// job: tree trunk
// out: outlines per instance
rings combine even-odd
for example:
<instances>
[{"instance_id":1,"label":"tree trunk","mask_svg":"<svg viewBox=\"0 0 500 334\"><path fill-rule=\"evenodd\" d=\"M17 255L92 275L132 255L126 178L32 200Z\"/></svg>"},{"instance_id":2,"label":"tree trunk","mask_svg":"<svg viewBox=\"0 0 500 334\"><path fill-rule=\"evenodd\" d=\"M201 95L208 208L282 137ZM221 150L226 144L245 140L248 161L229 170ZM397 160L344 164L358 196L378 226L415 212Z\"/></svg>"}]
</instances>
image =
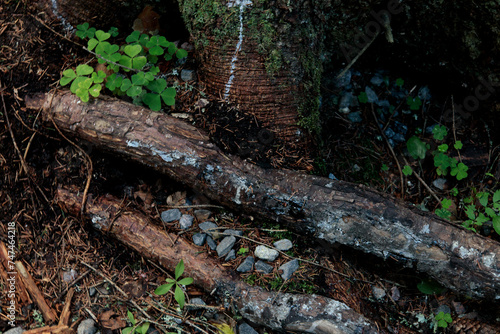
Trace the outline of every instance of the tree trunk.
<instances>
[{"instance_id":1,"label":"tree trunk","mask_svg":"<svg viewBox=\"0 0 500 334\"><path fill-rule=\"evenodd\" d=\"M463 294L478 298L496 299L500 293L500 248L497 242L472 233L430 214L423 213L392 198L361 186L286 170L263 169L245 162L236 157L226 156L210 142L208 137L195 128L177 119L114 99L99 99L87 104L81 103L77 97L67 92L26 101L29 108L43 106L45 119L52 119L62 130L89 141L96 146L145 164L202 193L213 200L234 209L284 224L291 230L332 243L339 243L385 258L395 258L403 264L429 274L442 284Z\"/></svg>"}]
</instances>

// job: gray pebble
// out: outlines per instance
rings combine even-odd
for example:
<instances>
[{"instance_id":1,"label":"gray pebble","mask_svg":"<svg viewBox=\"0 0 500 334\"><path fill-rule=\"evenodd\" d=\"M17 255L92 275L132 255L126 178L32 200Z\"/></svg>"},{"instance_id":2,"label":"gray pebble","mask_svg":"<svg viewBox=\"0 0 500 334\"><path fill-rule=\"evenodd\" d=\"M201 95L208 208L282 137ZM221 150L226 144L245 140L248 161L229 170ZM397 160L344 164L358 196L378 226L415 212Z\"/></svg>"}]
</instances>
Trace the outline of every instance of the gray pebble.
<instances>
[{"instance_id":1,"label":"gray pebble","mask_svg":"<svg viewBox=\"0 0 500 334\"><path fill-rule=\"evenodd\" d=\"M90 287L89 290L89 295L90 297L94 297L97 291L98 290L94 287Z\"/></svg>"},{"instance_id":2,"label":"gray pebble","mask_svg":"<svg viewBox=\"0 0 500 334\"><path fill-rule=\"evenodd\" d=\"M13 328L12 328L4 332L4 334L21 334L26 331L21 327L15 327Z\"/></svg>"},{"instance_id":3,"label":"gray pebble","mask_svg":"<svg viewBox=\"0 0 500 334\"><path fill-rule=\"evenodd\" d=\"M171 209L169 210L163 211L161 214L161 218L165 223L169 223L176 220L179 220L181 216L181 211L178 209Z\"/></svg>"},{"instance_id":4,"label":"gray pebble","mask_svg":"<svg viewBox=\"0 0 500 334\"><path fill-rule=\"evenodd\" d=\"M294 259L294 260L288 262L279 267L279 270L283 270L283 272L281 275L281 276L284 280L288 280L299 267L299 263L298 259Z\"/></svg>"},{"instance_id":5,"label":"gray pebble","mask_svg":"<svg viewBox=\"0 0 500 334\"><path fill-rule=\"evenodd\" d=\"M193 235L193 243L198 246L203 246L206 240L207 236L205 233L197 233Z\"/></svg>"},{"instance_id":6,"label":"gray pebble","mask_svg":"<svg viewBox=\"0 0 500 334\"><path fill-rule=\"evenodd\" d=\"M190 215L186 214L185 214L181 216L179 220L180 228L186 230L190 228L193 224L194 217Z\"/></svg>"},{"instance_id":7,"label":"gray pebble","mask_svg":"<svg viewBox=\"0 0 500 334\"><path fill-rule=\"evenodd\" d=\"M238 328L238 333L241 334L258 334L258 332L249 325L246 323L241 323Z\"/></svg>"},{"instance_id":8,"label":"gray pebble","mask_svg":"<svg viewBox=\"0 0 500 334\"><path fill-rule=\"evenodd\" d=\"M190 304L195 305L201 305L203 306L207 304L200 298L197 297L195 298L190 299ZM190 306L190 309L199 309L202 307Z\"/></svg>"},{"instance_id":9,"label":"gray pebble","mask_svg":"<svg viewBox=\"0 0 500 334\"><path fill-rule=\"evenodd\" d=\"M275 248L276 248L281 251L286 251L290 250L293 246L292 242L290 240L286 239L282 239L278 241L277 241L273 244Z\"/></svg>"},{"instance_id":10,"label":"gray pebble","mask_svg":"<svg viewBox=\"0 0 500 334\"><path fill-rule=\"evenodd\" d=\"M254 259L252 256L248 256L240 265L236 270L239 272L245 273L251 271L255 260Z\"/></svg>"},{"instance_id":11,"label":"gray pebble","mask_svg":"<svg viewBox=\"0 0 500 334\"><path fill-rule=\"evenodd\" d=\"M209 219L212 214L212 212L208 210L202 209L197 209L199 210L195 210L194 213L195 216L198 221L201 221Z\"/></svg>"},{"instance_id":12,"label":"gray pebble","mask_svg":"<svg viewBox=\"0 0 500 334\"><path fill-rule=\"evenodd\" d=\"M243 231L240 230L228 229L223 232L226 235L230 235L241 236L243 235Z\"/></svg>"},{"instance_id":13,"label":"gray pebble","mask_svg":"<svg viewBox=\"0 0 500 334\"><path fill-rule=\"evenodd\" d=\"M236 238L233 236L227 236L220 242L216 249L218 256L221 257L227 255L232 248L236 242Z\"/></svg>"},{"instance_id":14,"label":"gray pebble","mask_svg":"<svg viewBox=\"0 0 500 334\"><path fill-rule=\"evenodd\" d=\"M204 221L206 222L201 223L198 225L201 230L205 231L215 229L219 228L218 227L215 223L208 221ZM210 232L212 232L211 230Z\"/></svg>"},{"instance_id":15,"label":"gray pebble","mask_svg":"<svg viewBox=\"0 0 500 334\"><path fill-rule=\"evenodd\" d=\"M206 241L208 245L211 249L212 250L216 250L217 246L217 245L211 236L207 235Z\"/></svg>"},{"instance_id":16,"label":"gray pebble","mask_svg":"<svg viewBox=\"0 0 500 334\"><path fill-rule=\"evenodd\" d=\"M260 260L255 263L255 269L258 271L265 272L263 273L268 274L272 272L274 268L274 267Z\"/></svg>"},{"instance_id":17,"label":"gray pebble","mask_svg":"<svg viewBox=\"0 0 500 334\"><path fill-rule=\"evenodd\" d=\"M227 255L225 259L226 263L228 261L234 260L236 257L236 253L234 249L231 249Z\"/></svg>"},{"instance_id":18,"label":"gray pebble","mask_svg":"<svg viewBox=\"0 0 500 334\"><path fill-rule=\"evenodd\" d=\"M256 257L265 260L273 262L279 255L278 251L275 250L262 245L258 245L260 246L257 246L254 253Z\"/></svg>"},{"instance_id":19,"label":"gray pebble","mask_svg":"<svg viewBox=\"0 0 500 334\"><path fill-rule=\"evenodd\" d=\"M182 80L185 81L190 81L194 80L195 76L195 70L183 69L180 74Z\"/></svg>"},{"instance_id":20,"label":"gray pebble","mask_svg":"<svg viewBox=\"0 0 500 334\"><path fill-rule=\"evenodd\" d=\"M77 334L93 334L97 332L97 328L95 325L95 321L92 319L86 319L81 322L77 329Z\"/></svg>"},{"instance_id":21,"label":"gray pebble","mask_svg":"<svg viewBox=\"0 0 500 334\"><path fill-rule=\"evenodd\" d=\"M372 288L372 293L374 298L379 300L384 298L386 295L386 293L384 289L374 286Z\"/></svg>"}]
</instances>

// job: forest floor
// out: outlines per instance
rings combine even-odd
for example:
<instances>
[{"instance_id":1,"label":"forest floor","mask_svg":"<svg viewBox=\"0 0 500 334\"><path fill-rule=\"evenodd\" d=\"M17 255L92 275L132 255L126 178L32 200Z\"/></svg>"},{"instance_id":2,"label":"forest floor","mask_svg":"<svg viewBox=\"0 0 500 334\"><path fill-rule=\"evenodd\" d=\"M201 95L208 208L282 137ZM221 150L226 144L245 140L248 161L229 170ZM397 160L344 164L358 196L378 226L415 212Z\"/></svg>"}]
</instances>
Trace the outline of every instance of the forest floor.
<instances>
[{"instance_id":1,"label":"forest floor","mask_svg":"<svg viewBox=\"0 0 500 334\"><path fill-rule=\"evenodd\" d=\"M234 326L242 320L228 311L220 313L217 319L199 311L178 312L172 296L155 297L153 292L168 276L161 268L113 240L108 239L75 217L67 216L52 200L59 185L74 186L82 191L89 170L81 153L49 124L41 122L37 113L25 109L25 96L57 88L62 71L90 60L91 56L75 43L77 39L66 34L57 21L27 0L13 1L3 0L0 4L0 90L2 97L0 112L0 240L7 244L8 223L14 223L16 240L15 259L25 265L49 305L59 314L69 286L76 289L71 306L73 327L93 315L98 318L101 332L117 332L123 329L128 309L139 319L141 315L130 300L123 300L115 286L128 286L137 290L132 299L156 319L180 319L171 327L156 326L162 332L174 331L179 328L187 332L216 332L214 324L226 322ZM341 301L373 321L382 333L433 333L436 310L451 314L453 323L437 332L486 333L500 324L500 306L491 302L472 300L444 289L425 294L417 286L428 279L409 269L395 259L384 261L341 247L327 251L323 247L268 222L259 222L235 212L212 209L211 220L245 228L249 235L263 243L270 244L278 238L287 237L293 242L295 256L322 261L341 274L304 264L290 281L283 282L277 271L278 262L271 274L242 274L242 278L249 283L284 292L318 293ZM338 134L337 138L323 137L323 144L314 165L317 174L365 184L431 210L439 208L417 179L400 174L368 106L360 105L359 109L365 121L352 123L345 114L333 113L324 119L325 127ZM152 221L160 222L160 212L171 206L196 201L206 203L201 194L195 194L163 176L77 142L92 159L94 165L90 193L98 195L112 193L147 214ZM454 133L464 141L463 159L470 161L468 182L449 181L443 190L432 188L442 199L448 189L455 188L466 197L466 189L495 190L499 174L496 169L496 138L489 136L487 121L453 122ZM260 130L249 125L248 117L238 123L220 115L222 106L211 102L202 114L199 102L210 97L200 97L198 89L178 92L176 107L169 112L184 114L211 135L216 143L232 153L240 153L234 143L254 137ZM36 306L18 297L15 325L31 329L46 325ZM4 274L0 294L0 332L9 330L7 287ZM427 160L423 165L408 157L409 163L430 184L438 178ZM257 146L258 153L248 158L268 168L274 152ZM196 288L196 283L186 291L190 298L199 297L211 306L222 306L207 293ZM426 128L426 124L416 124L414 115L401 113L397 122L408 124L407 133ZM178 231L182 238L190 238L192 233L181 233L177 225L168 225L169 232ZM489 238L499 238L491 229L475 227ZM325 113L340 102L325 98ZM224 265L236 268L244 258L240 256ZM363 78L354 75L352 81L364 88ZM464 212L459 207L452 215L463 220ZM431 126L437 119L422 117L421 121ZM159 300L168 306L164 309L151 306ZM431 135L424 132L421 139L431 141ZM188 325L185 319L192 319L198 328ZM182 212L195 216L193 208ZM241 248L251 248L252 244L244 243ZM287 159L278 159L284 167ZM255 328L262 333L268 332L263 328ZM213 252L206 246L201 251ZM231 137L228 133L235 133L240 137ZM405 145L396 143L397 150ZM195 66L191 61L184 66Z\"/></svg>"}]
</instances>

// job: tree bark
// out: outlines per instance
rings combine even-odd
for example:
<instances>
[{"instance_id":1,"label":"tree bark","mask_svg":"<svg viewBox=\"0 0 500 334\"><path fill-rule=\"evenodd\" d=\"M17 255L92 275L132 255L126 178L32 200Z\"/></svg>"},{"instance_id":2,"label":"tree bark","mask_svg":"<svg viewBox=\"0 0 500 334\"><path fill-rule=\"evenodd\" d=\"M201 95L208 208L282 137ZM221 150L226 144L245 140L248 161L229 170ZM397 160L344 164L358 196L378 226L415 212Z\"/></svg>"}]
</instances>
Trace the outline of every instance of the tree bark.
<instances>
[{"instance_id":1,"label":"tree bark","mask_svg":"<svg viewBox=\"0 0 500 334\"><path fill-rule=\"evenodd\" d=\"M223 305L234 305L242 316L253 323L276 330L316 333L376 333L373 324L341 302L317 295L305 295L275 292L269 292L259 287L247 285L236 276L220 265L219 261L205 253L200 253L200 248L191 243L148 222L148 216L128 208L124 213L122 200L108 195L90 200L87 205L87 218L92 221L93 227L114 238L143 255L159 263L172 272L181 259L185 264L185 275L193 278L195 283L206 291L213 293L220 298ZM56 201L67 211L75 215L79 214L82 196L64 189L57 189Z\"/></svg>"},{"instance_id":2,"label":"tree bark","mask_svg":"<svg viewBox=\"0 0 500 334\"><path fill-rule=\"evenodd\" d=\"M385 258L395 258L402 264L428 274L444 285L460 293L477 298L497 299L500 294L500 248L497 242L472 233L430 214L422 212L390 197L359 185L299 173L294 171L263 169L232 156L225 155L209 141L208 137L197 129L175 118L115 99L99 99L87 104L81 103L77 97L68 92L57 93L27 100L28 107L35 108L42 106L45 119L54 121L60 129L90 142L95 146L149 166L198 191L210 198L230 208L284 224L291 230L334 244L339 243Z\"/></svg>"}]
</instances>

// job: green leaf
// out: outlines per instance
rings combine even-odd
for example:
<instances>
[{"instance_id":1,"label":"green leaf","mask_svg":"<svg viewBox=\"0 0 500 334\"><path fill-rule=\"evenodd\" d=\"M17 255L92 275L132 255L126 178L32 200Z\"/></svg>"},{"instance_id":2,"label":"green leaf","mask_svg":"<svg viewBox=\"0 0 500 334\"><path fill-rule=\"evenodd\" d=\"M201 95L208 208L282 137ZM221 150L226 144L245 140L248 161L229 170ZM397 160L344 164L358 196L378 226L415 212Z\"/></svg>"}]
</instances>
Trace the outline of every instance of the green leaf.
<instances>
[{"instance_id":1,"label":"green leaf","mask_svg":"<svg viewBox=\"0 0 500 334\"><path fill-rule=\"evenodd\" d=\"M479 226L482 226L482 224L490 220L490 219L486 217L483 213L479 213L479 214L475 221L475 224Z\"/></svg>"},{"instance_id":2,"label":"green leaf","mask_svg":"<svg viewBox=\"0 0 500 334\"><path fill-rule=\"evenodd\" d=\"M437 209L436 208L435 214L440 217L444 219L450 219L451 215L451 212L445 209L441 208Z\"/></svg>"},{"instance_id":3,"label":"green leaf","mask_svg":"<svg viewBox=\"0 0 500 334\"><path fill-rule=\"evenodd\" d=\"M192 284L194 281L194 279L190 277L185 277L187 278L184 278L178 281L177 283L181 285L186 285L184 286Z\"/></svg>"},{"instance_id":4,"label":"green leaf","mask_svg":"<svg viewBox=\"0 0 500 334\"><path fill-rule=\"evenodd\" d=\"M82 65L78 65L76 69L76 73L78 76L82 76L91 74L94 70L93 67L90 66L85 64L80 64Z\"/></svg>"},{"instance_id":5,"label":"green leaf","mask_svg":"<svg viewBox=\"0 0 500 334\"><path fill-rule=\"evenodd\" d=\"M468 176L468 175L467 171L469 167L462 163L458 163L457 167L452 167L452 169L450 173L452 176L456 176L456 179L460 181Z\"/></svg>"},{"instance_id":6,"label":"green leaf","mask_svg":"<svg viewBox=\"0 0 500 334\"><path fill-rule=\"evenodd\" d=\"M433 128L432 132L434 136L434 139L439 140L443 140L444 138L447 134L447 130L445 126L437 125Z\"/></svg>"},{"instance_id":7,"label":"green leaf","mask_svg":"<svg viewBox=\"0 0 500 334\"><path fill-rule=\"evenodd\" d=\"M444 316L443 320L444 320L449 323L451 324L453 321L450 314L448 313L444 314Z\"/></svg>"},{"instance_id":8,"label":"green leaf","mask_svg":"<svg viewBox=\"0 0 500 334\"><path fill-rule=\"evenodd\" d=\"M449 147L447 144L443 144L438 146L438 151L444 153L446 153Z\"/></svg>"},{"instance_id":9,"label":"green leaf","mask_svg":"<svg viewBox=\"0 0 500 334\"><path fill-rule=\"evenodd\" d=\"M496 233L500 235L500 216L497 216L492 218L493 227L496 232Z\"/></svg>"},{"instance_id":10,"label":"green leaf","mask_svg":"<svg viewBox=\"0 0 500 334\"><path fill-rule=\"evenodd\" d=\"M121 86L122 80L124 79L120 76L117 76L116 73L113 73L113 74L109 76L107 81L106 84L106 88L107 88L112 91Z\"/></svg>"},{"instance_id":11,"label":"green leaf","mask_svg":"<svg viewBox=\"0 0 500 334\"><path fill-rule=\"evenodd\" d=\"M164 284L158 287L154 292L157 295L163 295L167 293L172 287L175 283L170 283L168 284Z\"/></svg>"},{"instance_id":12,"label":"green leaf","mask_svg":"<svg viewBox=\"0 0 500 334\"><path fill-rule=\"evenodd\" d=\"M452 202L450 199L444 198L441 202L441 206L445 209L447 209L451 206Z\"/></svg>"},{"instance_id":13,"label":"green leaf","mask_svg":"<svg viewBox=\"0 0 500 334\"><path fill-rule=\"evenodd\" d=\"M92 73L91 77L94 83L102 83L106 77L106 75L103 70L99 70L97 73L95 72Z\"/></svg>"},{"instance_id":14,"label":"green leaf","mask_svg":"<svg viewBox=\"0 0 500 334\"><path fill-rule=\"evenodd\" d=\"M459 192L458 193L458 189L455 187L450 190L450 194L453 196L457 196Z\"/></svg>"},{"instance_id":15,"label":"green leaf","mask_svg":"<svg viewBox=\"0 0 500 334\"><path fill-rule=\"evenodd\" d=\"M125 54L132 58L136 56L142 51L142 47L139 45L126 45L124 49Z\"/></svg>"},{"instance_id":16,"label":"green leaf","mask_svg":"<svg viewBox=\"0 0 500 334\"><path fill-rule=\"evenodd\" d=\"M485 192L478 192L476 195L481 205L485 207L487 206L489 197L489 193Z\"/></svg>"},{"instance_id":17,"label":"green leaf","mask_svg":"<svg viewBox=\"0 0 500 334\"><path fill-rule=\"evenodd\" d=\"M89 93L88 89L82 88L78 88L75 94L80 98L82 102L88 102L89 100Z\"/></svg>"},{"instance_id":18,"label":"green leaf","mask_svg":"<svg viewBox=\"0 0 500 334\"><path fill-rule=\"evenodd\" d=\"M76 92L79 88L79 84L88 78L80 76L76 78L75 79L72 83L70 87L70 91L75 94L76 94Z\"/></svg>"},{"instance_id":19,"label":"green leaf","mask_svg":"<svg viewBox=\"0 0 500 334\"><path fill-rule=\"evenodd\" d=\"M101 30L97 30L95 33L95 37L101 42L102 42L110 38L111 36L110 34L105 32Z\"/></svg>"},{"instance_id":20,"label":"green leaf","mask_svg":"<svg viewBox=\"0 0 500 334\"><path fill-rule=\"evenodd\" d=\"M495 211L491 208L490 207L486 207L485 210L485 214L492 218L496 216L497 215Z\"/></svg>"},{"instance_id":21,"label":"green leaf","mask_svg":"<svg viewBox=\"0 0 500 334\"><path fill-rule=\"evenodd\" d=\"M136 85L141 86L146 85L149 83L147 79L145 77L145 73L143 72L139 72L139 73L132 75L131 80L134 85Z\"/></svg>"},{"instance_id":22,"label":"green leaf","mask_svg":"<svg viewBox=\"0 0 500 334\"><path fill-rule=\"evenodd\" d=\"M183 290L177 285L175 290L174 297L175 299L178 303L181 309L185 308L184 307L185 301L185 296Z\"/></svg>"},{"instance_id":23,"label":"green leaf","mask_svg":"<svg viewBox=\"0 0 500 334\"><path fill-rule=\"evenodd\" d=\"M389 167L385 164L384 163L381 167L381 171L383 171L384 172L389 170Z\"/></svg>"},{"instance_id":24,"label":"green leaf","mask_svg":"<svg viewBox=\"0 0 500 334\"><path fill-rule=\"evenodd\" d=\"M147 58L144 56L140 56L138 57L132 58L132 68L137 70L141 70L147 63Z\"/></svg>"},{"instance_id":25,"label":"green leaf","mask_svg":"<svg viewBox=\"0 0 500 334\"><path fill-rule=\"evenodd\" d=\"M188 53L186 50L180 48L176 51L176 55L178 59L181 59L187 57Z\"/></svg>"},{"instance_id":26,"label":"green leaf","mask_svg":"<svg viewBox=\"0 0 500 334\"><path fill-rule=\"evenodd\" d=\"M120 88L121 91L126 92L132 85L131 81L129 81L131 80L127 78L123 80Z\"/></svg>"},{"instance_id":27,"label":"green leaf","mask_svg":"<svg viewBox=\"0 0 500 334\"><path fill-rule=\"evenodd\" d=\"M99 84L94 84L89 90L90 95L94 97L98 97L100 94L100 90L101 92L102 86Z\"/></svg>"},{"instance_id":28,"label":"green leaf","mask_svg":"<svg viewBox=\"0 0 500 334\"><path fill-rule=\"evenodd\" d=\"M404 84L404 80L402 78L398 78L397 80L396 78L396 86L402 87Z\"/></svg>"},{"instance_id":29,"label":"green leaf","mask_svg":"<svg viewBox=\"0 0 500 334\"><path fill-rule=\"evenodd\" d=\"M131 97L135 97L141 94L143 89L142 88L141 86L136 86L132 85L126 92L127 96Z\"/></svg>"},{"instance_id":30,"label":"green leaf","mask_svg":"<svg viewBox=\"0 0 500 334\"><path fill-rule=\"evenodd\" d=\"M448 327L448 323L444 320L439 320L438 323L438 327L442 328L446 328Z\"/></svg>"},{"instance_id":31,"label":"green leaf","mask_svg":"<svg viewBox=\"0 0 500 334\"><path fill-rule=\"evenodd\" d=\"M87 46L88 50L92 51L99 43L98 39L92 38L88 41Z\"/></svg>"},{"instance_id":32,"label":"green leaf","mask_svg":"<svg viewBox=\"0 0 500 334\"><path fill-rule=\"evenodd\" d=\"M155 46L149 49L149 54L154 56L158 56L163 54L164 52L163 48L160 46Z\"/></svg>"},{"instance_id":33,"label":"green leaf","mask_svg":"<svg viewBox=\"0 0 500 334\"><path fill-rule=\"evenodd\" d=\"M407 148L410 155L415 159L424 159L427 151L427 148L424 142L423 142L416 136L414 136L407 140Z\"/></svg>"},{"instance_id":34,"label":"green leaf","mask_svg":"<svg viewBox=\"0 0 500 334\"><path fill-rule=\"evenodd\" d=\"M110 27L109 31L107 32L113 37L114 37L118 36L119 32L118 28L114 27Z\"/></svg>"},{"instance_id":35,"label":"green leaf","mask_svg":"<svg viewBox=\"0 0 500 334\"><path fill-rule=\"evenodd\" d=\"M133 31L130 35L126 37L126 42L130 44L131 43L138 42L141 32L139 31Z\"/></svg>"},{"instance_id":36,"label":"green leaf","mask_svg":"<svg viewBox=\"0 0 500 334\"><path fill-rule=\"evenodd\" d=\"M94 81L90 78L85 78L85 80L80 81L78 84L79 88L85 89L88 90L91 86L93 82Z\"/></svg>"},{"instance_id":37,"label":"green leaf","mask_svg":"<svg viewBox=\"0 0 500 334\"><path fill-rule=\"evenodd\" d=\"M500 202L500 190L498 190L494 193L493 198L493 202L496 203Z\"/></svg>"},{"instance_id":38,"label":"green leaf","mask_svg":"<svg viewBox=\"0 0 500 334\"><path fill-rule=\"evenodd\" d=\"M128 328L124 328L122 331L122 334L130 334L131 330L132 332L133 327L126 327Z\"/></svg>"},{"instance_id":39,"label":"green leaf","mask_svg":"<svg viewBox=\"0 0 500 334\"><path fill-rule=\"evenodd\" d=\"M147 86L147 88L156 93L161 93L166 88L167 84L166 80L161 78L150 82Z\"/></svg>"},{"instance_id":40,"label":"green leaf","mask_svg":"<svg viewBox=\"0 0 500 334\"><path fill-rule=\"evenodd\" d=\"M149 328L150 324L151 323L147 322L145 323L144 323L138 328L136 329L142 334L146 334Z\"/></svg>"},{"instance_id":41,"label":"green leaf","mask_svg":"<svg viewBox=\"0 0 500 334\"><path fill-rule=\"evenodd\" d=\"M127 310L127 316L131 324L134 325L136 324L136 321L133 314L130 310Z\"/></svg>"},{"instance_id":42,"label":"green leaf","mask_svg":"<svg viewBox=\"0 0 500 334\"><path fill-rule=\"evenodd\" d=\"M86 22L80 25L77 25L77 30L75 34L80 38L82 39L89 38L93 38L96 31L96 29L94 28L89 28L89 23Z\"/></svg>"},{"instance_id":43,"label":"green leaf","mask_svg":"<svg viewBox=\"0 0 500 334\"><path fill-rule=\"evenodd\" d=\"M462 149L463 145L461 141L456 141L454 145L454 148L458 150Z\"/></svg>"},{"instance_id":44,"label":"green leaf","mask_svg":"<svg viewBox=\"0 0 500 334\"><path fill-rule=\"evenodd\" d=\"M475 206L471 205L467 205L466 208L465 212L467 216L470 220L475 220L476 216L476 210Z\"/></svg>"},{"instance_id":45,"label":"green leaf","mask_svg":"<svg viewBox=\"0 0 500 334\"><path fill-rule=\"evenodd\" d=\"M437 171L439 175L445 175L447 174L447 170L450 166L450 158L446 155L444 153L440 152L434 156L434 166L439 168L438 169Z\"/></svg>"},{"instance_id":46,"label":"green leaf","mask_svg":"<svg viewBox=\"0 0 500 334\"><path fill-rule=\"evenodd\" d=\"M403 174L407 176L412 175L413 172L410 166L406 165L405 165L402 171Z\"/></svg>"},{"instance_id":47,"label":"green leaf","mask_svg":"<svg viewBox=\"0 0 500 334\"><path fill-rule=\"evenodd\" d=\"M362 92L358 95L358 99L360 103L367 103L368 101L367 93L363 91L364 92Z\"/></svg>"},{"instance_id":48,"label":"green leaf","mask_svg":"<svg viewBox=\"0 0 500 334\"><path fill-rule=\"evenodd\" d=\"M60 85L63 86L67 85L68 84L73 80L76 78L76 74L72 69L68 69L63 72L63 76L60 80Z\"/></svg>"},{"instance_id":49,"label":"green leaf","mask_svg":"<svg viewBox=\"0 0 500 334\"><path fill-rule=\"evenodd\" d=\"M445 288L444 288L435 281L431 280L422 280L421 282L417 284L417 287L419 291L425 294L431 295L432 294L439 294L443 292L444 292Z\"/></svg>"},{"instance_id":50,"label":"green leaf","mask_svg":"<svg viewBox=\"0 0 500 334\"><path fill-rule=\"evenodd\" d=\"M414 98L410 96L408 96L407 101L408 106L409 104L410 110L419 110L422 103L419 97L416 97Z\"/></svg>"},{"instance_id":51,"label":"green leaf","mask_svg":"<svg viewBox=\"0 0 500 334\"><path fill-rule=\"evenodd\" d=\"M178 264L175 269L175 278L177 281L182 274L183 274L184 270L184 263L182 259L181 260Z\"/></svg>"},{"instance_id":52,"label":"green leaf","mask_svg":"<svg viewBox=\"0 0 500 334\"><path fill-rule=\"evenodd\" d=\"M161 99L159 94L153 93L148 93L143 96L143 103L147 105L152 111L159 111L161 108Z\"/></svg>"},{"instance_id":53,"label":"green leaf","mask_svg":"<svg viewBox=\"0 0 500 334\"><path fill-rule=\"evenodd\" d=\"M133 67L132 66L132 58L129 57L125 55L121 55L121 57L119 61L120 64L129 68ZM131 70L125 69L125 71L129 71Z\"/></svg>"}]
</instances>

